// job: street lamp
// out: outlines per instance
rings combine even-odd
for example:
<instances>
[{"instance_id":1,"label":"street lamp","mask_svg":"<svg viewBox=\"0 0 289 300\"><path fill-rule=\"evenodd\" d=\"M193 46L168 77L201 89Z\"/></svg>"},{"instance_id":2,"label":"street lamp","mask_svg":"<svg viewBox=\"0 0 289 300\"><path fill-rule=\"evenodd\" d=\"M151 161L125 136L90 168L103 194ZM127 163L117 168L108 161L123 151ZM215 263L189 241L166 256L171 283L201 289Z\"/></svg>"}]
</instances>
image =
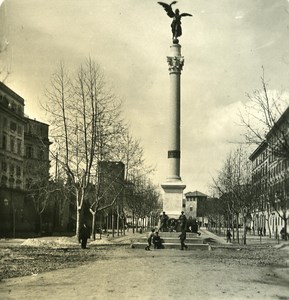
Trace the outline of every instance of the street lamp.
<instances>
[{"instance_id":1,"label":"street lamp","mask_svg":"<svg viewBox=\"0 0 289 300\"><path fill-rule=\"evenodd\" d=\"M12 198L12 191L11 193L11 200L12 208L13 224L13 238L15 238L16 224L16 208L15 210ZM2 201L4 201L4 205L5 207L9 207L9 199L6 198Z\"/></svg>"},{"instance_id":2,"label":"street lamp","mask_svg":"<svg viewBox=\"0 0 289 300\"><path fill-rule=\"evenodd\" d=\"M6 197L5 199L3 199L5 210L4 221L5 219L5 231L7 230L7 234L9 231L9 220L8 223L8 227L7 224L7 218L8 220L10 219L9 216L9 201ZM6 217L6 213L7 211L8 218ZM7 225L7 228L6 227Z\"/></svg>"}]
</instances>

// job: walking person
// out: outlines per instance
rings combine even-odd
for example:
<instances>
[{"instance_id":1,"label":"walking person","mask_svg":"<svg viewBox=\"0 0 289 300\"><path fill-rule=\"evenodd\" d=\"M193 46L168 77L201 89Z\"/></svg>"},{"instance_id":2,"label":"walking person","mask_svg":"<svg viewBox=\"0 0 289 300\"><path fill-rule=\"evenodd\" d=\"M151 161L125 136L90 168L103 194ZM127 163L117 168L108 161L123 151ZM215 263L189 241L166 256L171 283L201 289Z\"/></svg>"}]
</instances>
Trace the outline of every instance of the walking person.
<instances>
[{"instance_id":1,"label":"walking person","mask_svg":"<svg viewBox=\"0 0 289 300\"><path fill-rule=\"evenodd\" d=\"M229 241L231 244L231 239L232 235L230 231L231 230L227 230L226 236L227 240L227 244Z\"/></svg>"},{"instance_id":2,"label":"walking person","mask_svg":"<svg viewBox=\"0 0 289 300\"><path fill-rule=\"evenodd\" d=\"M182 229L182 231L180 235L179 236L181 244L181 250L184 250L184 248L186 249L188 248L186 244L185 246L186 234L186 229Z\"/></svg>"},{"instance_id":3,"label":"walking person","mask_svg":"<svg viewBox=\"0 0 289 300\"><path fill-rule=\"evenodd\" d=\"M79 236L79 242L81 242L81 247L82 249L86 249L87 243L87 241L90 236L89 231L86 225L87 224L83 224L82 228L80 229Z\"/></svg>"},{"instance_id":4,"label":"walking person","mask_svg":"<svg viewBox=\"0 0 289 300\"><path fill-rule=\"evenodd\" d=\"M148 236L147 240L148 244L145 248L145 250L149 251L152 243L152 240L155 234L154 235L155 230L156 229L152 228L151 231Z\"/></svg>"}]
</instances>

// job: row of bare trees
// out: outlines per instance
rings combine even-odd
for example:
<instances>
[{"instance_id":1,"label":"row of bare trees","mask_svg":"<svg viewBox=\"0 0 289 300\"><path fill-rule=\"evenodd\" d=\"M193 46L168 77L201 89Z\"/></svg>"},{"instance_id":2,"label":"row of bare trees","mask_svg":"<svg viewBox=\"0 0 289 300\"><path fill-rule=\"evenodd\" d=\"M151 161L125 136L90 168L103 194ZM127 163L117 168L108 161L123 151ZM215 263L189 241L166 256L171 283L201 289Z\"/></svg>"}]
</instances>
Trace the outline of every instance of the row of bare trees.
<instances>
[{"instance_id":1,"label":"row of bare trees","mask_svg":"<svg viewBox=\"0 0 289 300\"><path fill-rule=\"evenodd\" d=\"M242 125L246 127L246 146L242 145L230 152L218 173L218 177L214 179L213 187L218 196L223 202L223 214L231 220L227 223L236 224L238 241L239 241L238 222L240 216L242 217L244 226L244 242L246 244L247 222L250 218L260 212L268 222L269 236L271 236L269 221L269 217L272 213L276 213L284 221L285 238L287 238L287 224L289 216L289 134L288 99L277 93L268 89L268 84L264 79L264 70L261 78L262 88L247 95L249 100L246 106L245 112L240 113ZM256 182L252 182L252 162L248 159L252 152L252 147L248 149L248 145L257 147L264 144L266 149L264 154L267 160L267 164L264 170L266 179L263 183L256 187ZM271 163L278 165L282 165L282 171L278 177L270 176Z\"/></svg>"},{"instance_id":2,"label":"row of bare trees","mask_svg":"<svg viewBox=\"0 0 289 300\"><path fill-rule=\"evenodd\" d=\"M148 179L153 169L145 164L143 150L139 142L131 136L129 129L122 116L121 100L112 91L106 82L100 66L89 58L73 73L67 70L62 62L52 77L50 86L46 91L46 100L43 106L48 116L50 127L50 137L53 142L51 149L51 158L56 171L54 177L55 189L64 191L61 195L64 207L71 198L73 198L76 212L76 235L78 235L80 227L85 220L83 215L84 207L88 207L91 214L92 235L95 235L95 228L96 218L99 212L113 209L122 221L126 212L130 210L139 217L143 217L158 207L159 196L155 187L150 183ZM113 166L125 166L111 170L105 167L110 162L114 162ZM51 191L50 195L55 195Z\"/></svg>"},{"instance_id":3,"label":"row of bare trees","mask_svg":"<svg viewBox=\"0 0 289 300\"><path fill-rule=\"evenodd\" d=\"M251 182L251 163L248 158L248 153L244 147L240 146L234 150L229 154L220 170L216 179L214 179L214 187L218 196L222 201L222 206L224 210L228 227L231 225L237 229L237 239L239 242L239 220L242 216L244 227L244 242L246 245L247 223L248 219L257 207L255 189Z\"/></svg>"}]
</instances>

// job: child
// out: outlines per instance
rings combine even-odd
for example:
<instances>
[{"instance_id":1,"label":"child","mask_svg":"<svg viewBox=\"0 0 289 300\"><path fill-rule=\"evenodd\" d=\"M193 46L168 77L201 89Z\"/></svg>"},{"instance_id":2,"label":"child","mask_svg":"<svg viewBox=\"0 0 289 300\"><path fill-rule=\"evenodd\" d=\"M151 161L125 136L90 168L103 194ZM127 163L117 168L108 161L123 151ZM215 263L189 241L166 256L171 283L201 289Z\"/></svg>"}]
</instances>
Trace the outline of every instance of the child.
<instances>
[{"instance_id":1,"label":"child","mask_svg":"<svg viewBox=\"0 0 289 300\"><path fill-rule=\"evenodd\" d=\"M149 251L152 243L152 239L154 235L155 230L156 229L152 228L150 233L149 234L147 240L148 244L149 245L145 247L145 250Z\"/></svg>"}]
</instances>

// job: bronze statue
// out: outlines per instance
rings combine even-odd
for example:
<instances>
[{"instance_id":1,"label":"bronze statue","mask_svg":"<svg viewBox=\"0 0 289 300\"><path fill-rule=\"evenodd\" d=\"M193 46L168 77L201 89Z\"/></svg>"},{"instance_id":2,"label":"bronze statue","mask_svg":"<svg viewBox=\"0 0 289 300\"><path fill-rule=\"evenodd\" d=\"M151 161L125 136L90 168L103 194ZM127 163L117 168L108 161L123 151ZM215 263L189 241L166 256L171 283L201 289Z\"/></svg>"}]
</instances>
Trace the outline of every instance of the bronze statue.
<instances>
[{"instance_id":1,"label":"bronze statue","mask_svg":"<svg viewBox=\"0 0 289 300\"><path fill-rule=\"evenodd\" d=\"M182 35L181 20L182 17L187 16L192 16L192 15L188 13L184 13L180 14L179 11L179 9L176 9L174 13L174 10L173 12L172 5L177 3L177 1L174 1L170 3L172 4L167 4L162 2L158 2L165 10L170 18L173 18L173 20L171 24L171 28L173 37L172 36L174 45L175 44L178 44L178 37Z\"/></svg>"}]
</instances>

